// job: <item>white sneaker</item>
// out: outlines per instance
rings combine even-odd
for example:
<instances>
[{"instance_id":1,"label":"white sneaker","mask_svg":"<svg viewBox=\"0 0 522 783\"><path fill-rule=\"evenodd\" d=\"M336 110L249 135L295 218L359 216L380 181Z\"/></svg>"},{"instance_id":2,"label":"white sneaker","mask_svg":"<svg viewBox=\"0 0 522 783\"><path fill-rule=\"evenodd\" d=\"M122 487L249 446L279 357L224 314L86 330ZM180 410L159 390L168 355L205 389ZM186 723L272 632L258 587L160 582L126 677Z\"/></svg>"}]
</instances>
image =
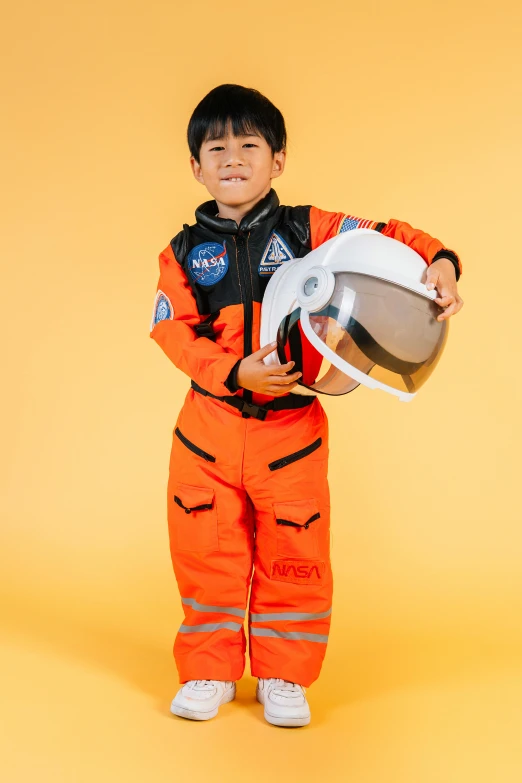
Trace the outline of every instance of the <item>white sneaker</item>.
<instances>
[{"instance_id":1,"label":"white sneaker","mask_svg":"<svg viewBox=\"0 0 522 783\"><path fill-rule=\"evenodd\" d=\"M264 717L270 723L277 726L304 726L309 724L311 718L310 709L305 696L306 689L301 685L276 678L264 679L259 678L255 696L259 702L264 705Z\"/></svg>"},{"instance_id":2,"label":"white sneaker","mask_svg":"<svg viewBox=\"0 0 522 783\"><path fill-rule=\"evenodd\" d=\"M230 702L235 698L236 692L235 682L231 681L207 680L191 680L184 684L171 703L170 711L177 716L193 720L207 720L216 716L220 705Z\"/></svg>"}]
</instances>

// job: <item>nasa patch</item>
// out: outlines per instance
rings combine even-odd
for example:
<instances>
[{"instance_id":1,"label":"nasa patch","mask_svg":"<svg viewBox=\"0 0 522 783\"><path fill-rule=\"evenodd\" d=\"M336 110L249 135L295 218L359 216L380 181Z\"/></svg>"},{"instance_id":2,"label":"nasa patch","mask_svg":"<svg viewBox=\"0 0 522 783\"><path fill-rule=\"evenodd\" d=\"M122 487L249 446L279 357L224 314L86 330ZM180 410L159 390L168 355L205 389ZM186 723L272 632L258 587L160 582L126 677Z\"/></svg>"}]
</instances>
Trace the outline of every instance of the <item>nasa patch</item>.
<instances>
[{"instance_id":1,"label":"nasa patch","mask_svg":"<svg viewBox=\"0 0 522 783\"><path fill-rule=\"evenodd\" d=\"M172 307L172 303L166 294L162 291L158 290L156 294L156 298L154 300L154 306L152 309L152 319L150 323L150 330L151 332L160 321L171 321L174 317L174 308Z\"/></svg>"},{"instance_id":2,"label":"nasa patch","mask_svg":"<svg viewBox=\"0 0 522 783\"><path fill-rule=\"evenodd\" d=\"M155 297L151 323L150 327L150 331L152 331L155 325L161 321L166 320L172 320L174 316L174 311L170 300L166 294L160 290L158 290Z\"/></svg>"},{"instance_id":3,"label":"nasa patch","mask_svg":"<svg viewBox=\"0 0 522 783\"><path fill-rule=\"evenodd\" d=\"M275 231L271 236L269 241L264 251L258 270L259 275L264 276L270 276L285 262L293 258L293 254L287 245Z\"/></svg>"},{"instance_id":4,"label":"nasa patch","mask_svg":"<svg viewBox=\"0 0 522 783\"><path fill-rule=\"evenodd\" d=\"M225 245L207 242L198 245L191 250L187 257L188 265L188 270L193 280L203 286L212 286L221 280L227 272L229 267L229 261Z\"/></svg>"}]
</instances>

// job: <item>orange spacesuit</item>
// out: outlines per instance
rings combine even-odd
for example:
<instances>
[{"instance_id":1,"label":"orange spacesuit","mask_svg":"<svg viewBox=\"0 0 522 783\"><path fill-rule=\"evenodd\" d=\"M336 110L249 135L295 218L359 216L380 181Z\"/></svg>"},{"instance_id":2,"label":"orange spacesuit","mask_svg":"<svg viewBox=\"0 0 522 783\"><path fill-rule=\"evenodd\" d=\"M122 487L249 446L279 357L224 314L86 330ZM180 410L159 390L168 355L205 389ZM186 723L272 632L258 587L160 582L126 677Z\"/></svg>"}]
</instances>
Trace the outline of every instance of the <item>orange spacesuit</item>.
<instances>
[{"instance_id":1,"label":"orange spacesuit","mask_svg":"<svg viewBox=\"0 0 522 783\"><path fill-rule=\"evenodd\" d=\"M258 350L261 303L269 277L288 259L301 257L338 233L356 228L370 228L410 245L429 264L444 256L454 263L458 280L461 270L459 257L438 240L396 219L383 224L309 206L282 207L273 188L240 222L217 217L216 201L207 201L196 210L196 224L184 227L159 256L160 272L150 334L176 366L193 380L174 429L168 485L168 520L172 561L186 615L173 647L181 683L195 679L238 680L243 673L246 644L243 622L248 608L252 675L261 678L276 677L308 686L318 677L327 644L332 606L332 576L329 557L328 423L318 397L289 394L275 399L238 387L237 371L242 358Z\"/></svg>"}]
</instances>

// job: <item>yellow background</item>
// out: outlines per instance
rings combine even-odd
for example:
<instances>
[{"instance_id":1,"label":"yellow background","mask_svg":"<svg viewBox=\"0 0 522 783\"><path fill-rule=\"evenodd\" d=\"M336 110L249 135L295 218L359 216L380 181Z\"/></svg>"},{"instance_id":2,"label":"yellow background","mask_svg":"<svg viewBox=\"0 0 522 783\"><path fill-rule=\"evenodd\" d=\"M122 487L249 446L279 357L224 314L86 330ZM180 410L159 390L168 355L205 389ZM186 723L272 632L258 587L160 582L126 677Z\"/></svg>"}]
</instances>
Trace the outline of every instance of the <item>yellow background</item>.
<instances>
[{"instance_id":1,"label":"yellow background","mask_svg":"<svg viewBox=\"0 0 522 783\"><path fill-rule=\"evenodd\" d=\"M520 475L520 356L521 4L407 0L309 5L298 2L231 3L101 0L67 3L20 0L4 13L2 57L2 340L1 591L2 616L0 756L4 783L37 780L55 783L184 780L349 780L355 783L509 783L521 780L522 610ZM158 273L157 256L209 194L190 175L185 135L189 114L207 91L225 81L258 87L284 112L289 134L287 171L274 185L283 204L311 204L376 220L401 219L433 235L462 256L464 309L451 323L449 343L437 370L412 404L361 388L347 398L324 400L330 421L335 599L331 640L321 678L308 692L314 720L308 729L290 732L265 725L248 675L240 682L238 702L223 708L218 719L202 725L175 719L168 712L178 682L170 648L182 613L168 553L165 495L171 432L189 382L148 337Z\"/></svg>"}]
</instances>

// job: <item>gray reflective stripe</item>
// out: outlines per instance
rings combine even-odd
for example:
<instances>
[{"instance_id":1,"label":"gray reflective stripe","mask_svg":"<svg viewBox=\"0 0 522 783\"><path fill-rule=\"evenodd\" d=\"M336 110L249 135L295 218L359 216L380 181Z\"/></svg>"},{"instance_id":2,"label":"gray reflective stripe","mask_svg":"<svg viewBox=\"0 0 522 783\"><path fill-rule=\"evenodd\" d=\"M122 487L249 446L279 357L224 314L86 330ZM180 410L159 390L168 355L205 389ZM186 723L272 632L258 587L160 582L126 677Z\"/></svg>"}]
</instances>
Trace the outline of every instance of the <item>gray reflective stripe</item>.
<instances>
[{"instance_id":1,"label":"gray reflective stripe","mask_svg":"<svg viewBox=\"0 0 522 783\"><path fill-rule=\"evenodd\" d=\"M230 621L224 622L204 624L191 626L187 625L181 625L179 629L179 633L188 633L211 632L223 629L226 629L234 631L238 631L242 628L242 624L237 623Z\"/></svg>"},{"instance_id":2,"label":"gray reflective stripe","mask_svg":"<svg viewBox=\"0 0 522 783\"><path fill-rule=\"evenodd\" d=\"M215 606L207 605L198 603L195 599L182 597L182 603L190 606L197 611L202 612L224 613L244 618L245 616L245 610L233 607Z\"/></svg>"},{"instance_id":3,"label":"gray reflective stripe","mask_svg":"<svg viewBox=\"0 0 522 783\"><path fill-rule=\"evenodd\" d=\"M291 632L281 632L266 628L262 628L252 627L250 630L251 635L254 636L273 637L294 640L304 640L314 642L327 643L328 639L328 635L324 635L311 633Z\"/></svg>"},{"instance_id":4,"label":"gray reflective stripe","mask_svg":"<svg viewBox=\"0 0 522 783\"><path fill-rule=\"evenodd\" d=\"M276 621L282 621L286 620L293 621L306 621L326 618L331 615L332 609L330 609L321 613L309 613L289 612L258 614L251 614L250 617L251 622Z\"/></svg>"}]
</instances>

